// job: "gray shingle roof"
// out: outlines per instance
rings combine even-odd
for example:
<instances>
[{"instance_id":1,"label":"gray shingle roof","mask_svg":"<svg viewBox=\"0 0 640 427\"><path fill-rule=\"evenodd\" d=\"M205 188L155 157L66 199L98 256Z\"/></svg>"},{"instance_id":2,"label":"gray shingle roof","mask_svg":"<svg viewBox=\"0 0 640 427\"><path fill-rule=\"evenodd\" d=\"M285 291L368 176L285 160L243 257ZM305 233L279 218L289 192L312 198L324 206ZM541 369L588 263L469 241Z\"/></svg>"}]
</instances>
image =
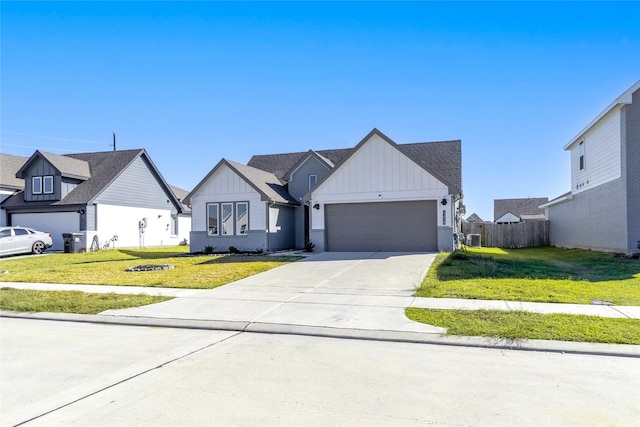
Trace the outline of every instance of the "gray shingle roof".
<instances>
[{"instance_id":1,"label":"gray shingle roof","mask_svg":"<svg viewBox=\"0 0 640 427\"><path fill-rule=\"evenodd\" d=\"M191 209L187 204L183 203L184 199L185 199L189 192L188 191L178 187L172 185L168 185L173 192L177 199L181 202L182 206L182 213L189 214L191 213Z\"/></svg>"},{"instance_id":2,"label":"gray shingle roof","mask_svg":"<svg viewBox=\"0 0 640 427\"><path fill-rule=\"evenodd\" d=\"M0 153L0 187L13 190L20 190L25 188L24 179L16 177L16 173L21 169L24 164L28 159L27 157L17 156L8 154Z\"/></svg>"},{"instance_id":3,"label":"gray shingle roof","mask_svg":"<svg viewBox=\"0 0 640 427\"><path fill-rule=\"evenodd\" d=\"M184 202L190 204L192 195L196 193L203 184L221 167L225 165L230 168L254 188L257 192L261 194L263 200L282 204L299 205L300 203L293 198L289 193L279 177L271 172L235 162L223 158L196 186L185 198Z\"/></svg>"},{"instance_id":4,"label":"gray shingle roof","mask_svg":"<svg viewBox=\"0 0 640 427\"><path fill-rule=\"evenodd\" d=\"M407 156L448 186L451 194L462 194L461 161L461 140L434 142L428 142L404 144L396 144L380 132L375 129L364 139L366 140L374 131L392 143ZM310 152L301 152L266 155L254 155L249 161L247 165L273 173L284 183L287 173ZM335 165L339 164L354 152L356 148L347 149L315 150L313 151Z\"/></svg>"},{"instance_id":5,"label":"gray shingle roof","mask_svg":"<svg viewBox=\"0 0 640 427\"><path fill-rule=\"evenodd\" d=\"M309 153L309 151L301 152L264 155L255 155L248 161L247 165L252 167L273 173L284 183L287 173L301 160ZM315 150L315 153L334 165L338 163L353 152L353 148L349 149Z\"/></svg>"},{"instance_id":6,"label":"gray shingle roof","mask_svg":"<svg viewBox=\"0 0 640 427\"><path fill-rule=\"evenodd\" d=\"M54 154L42 151L38 151L41 155L59 171L63 177L68 177L85 180L91 177L89 162L83 160L79 160L68 156Z\"/></svg>"},{"instance_id":7,"label":"gray shingle roof","mask_svg":"<svg viewBox=\"0 0 640 427\"><path fill-rule=\"evenodd\" d=\"M524 215L544 215L544 210L537 207L548 202L548 197L542 198L530 198L508 199L494 199L494 221L498 219L507 213L512 213L520 218Z\"/></svg>"},{"instance_id":8,"label":"gray shingle roof","mask_svg":"<svg viewBox=\"0 0 640 427\"><path fill-rule=\"evenodd\" d=\"M465 219L466 222L471 223L480 223L484 222L481 217L479 217L475 212Z\"/></svg>"},{"instance_id":9,"label":"gray shingle roof","mask_svg":"<svg viewBox=\"0 0 640 427\"><path fill-rule=\"evenodd\" d=\"M285 186L281 184L280 180L275 174L246 165L231 161L225 161L260 192L272 202L297 205L299 204L288 192Z\"/></svg>"},{"instance_id":10,"label":"gray shingle roof","mask_svg":"<svg viewBox=\"0 0 640 427\"><path fill-rule=\"evenodd\" d=\"M113 151L59 155L52 155L37 151L36 154L42 154L49 162L53 159L56 163L56 168L63 167L67 172L84 173L82 164L88 165L90 178L83 181L60 201L25 202L22 191L5 200L2 205L7 208L59 206L80 205L85 205L93 200L113 182L135 159L146 154L144 149L129 150ZM159 172L155 170L160 181L164 181ZM153 164L147 155L150 165L155 169ZM180 206L179 202L175 200L176 207Z\"/></svg>"}]
</instances>

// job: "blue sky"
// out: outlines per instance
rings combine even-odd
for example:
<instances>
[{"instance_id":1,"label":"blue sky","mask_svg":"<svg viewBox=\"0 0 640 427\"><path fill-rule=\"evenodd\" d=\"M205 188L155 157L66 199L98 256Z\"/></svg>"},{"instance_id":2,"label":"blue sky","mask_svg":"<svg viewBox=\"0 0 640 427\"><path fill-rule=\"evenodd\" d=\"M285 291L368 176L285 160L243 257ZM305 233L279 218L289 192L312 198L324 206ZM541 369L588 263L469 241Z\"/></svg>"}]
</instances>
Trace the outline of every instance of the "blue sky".
<instances>
[{"instance_id":1,"label":"blue sky","mask_svg":"<svg viewBox=\"0 0 640 427\"><path fill-rule=\"evenodd\" d=\"M617 97L640 78L640 2L539 2L442 2L330 2L236 3L208 2L1 2L1 152L29 156L37 148L58 154L108 150L115 130L118 149L145 148L168 182L190 191L222 157L245 163L250 155L353 147L375 126L397 143L462 139L463 183L468 214L476 212L484 219L492 220L494 198L554 197L570 190L569 157L561 148Z\"/></svg>"}]
</instances>

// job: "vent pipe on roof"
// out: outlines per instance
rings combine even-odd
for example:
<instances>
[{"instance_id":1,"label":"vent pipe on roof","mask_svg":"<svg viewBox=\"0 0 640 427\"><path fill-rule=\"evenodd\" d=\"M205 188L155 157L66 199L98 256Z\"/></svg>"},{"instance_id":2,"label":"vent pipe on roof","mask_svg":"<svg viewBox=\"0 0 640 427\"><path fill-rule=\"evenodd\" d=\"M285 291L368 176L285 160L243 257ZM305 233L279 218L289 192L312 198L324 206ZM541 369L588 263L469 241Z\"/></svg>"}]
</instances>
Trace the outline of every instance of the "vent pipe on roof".
<instances>
[{"instance_id":1,"label":"vent pipe on roof","mask_svg":"<svg viewBox=\"0 0 640 427\"><path fill-rule=\"evenodd\" d=\"M113 143L108 145L113 146L113 151L116 151L116 135L114 131L113 134Z\"/></svg>"}]
</instances>

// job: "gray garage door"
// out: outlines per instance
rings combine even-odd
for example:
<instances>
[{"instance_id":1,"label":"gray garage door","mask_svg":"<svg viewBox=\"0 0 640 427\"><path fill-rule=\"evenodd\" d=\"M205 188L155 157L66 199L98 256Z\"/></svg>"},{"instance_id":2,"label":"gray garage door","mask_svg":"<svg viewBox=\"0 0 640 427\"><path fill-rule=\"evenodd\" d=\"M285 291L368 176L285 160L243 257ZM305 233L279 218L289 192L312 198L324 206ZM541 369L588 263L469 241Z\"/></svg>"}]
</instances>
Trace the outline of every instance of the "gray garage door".
<instances>
[{"instance_id":1,"label":"gray garage door","mask_svg":"<svg viewBox=\"0 0 640 427\"><path fill-rule=\"evenodd\" d=\"M404 252L437 251L437 201L418 201L416 202L389 202L338 204L325 204L326 251L387 251Z\"/></svg>"}]
</instances>

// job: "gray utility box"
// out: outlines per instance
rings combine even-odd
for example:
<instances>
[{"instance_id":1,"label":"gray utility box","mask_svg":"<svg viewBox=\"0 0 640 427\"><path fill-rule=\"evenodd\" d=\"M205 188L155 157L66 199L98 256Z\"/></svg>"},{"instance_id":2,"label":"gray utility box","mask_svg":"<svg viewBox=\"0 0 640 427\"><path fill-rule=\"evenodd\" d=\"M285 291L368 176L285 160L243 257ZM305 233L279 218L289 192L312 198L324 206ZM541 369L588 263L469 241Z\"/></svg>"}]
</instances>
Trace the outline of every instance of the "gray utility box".
<instances>
[{"instance_id":1,"label":"gray utility box","mask_svg":"<svg viewBox=\"0 0 640 427\"><path fill-rule=\"evenodd\" d=\"M83 249L82 245L83 235L82 233L62 233L64 241L64 253L79 253Z\"/></svg>"}]
</instances>

